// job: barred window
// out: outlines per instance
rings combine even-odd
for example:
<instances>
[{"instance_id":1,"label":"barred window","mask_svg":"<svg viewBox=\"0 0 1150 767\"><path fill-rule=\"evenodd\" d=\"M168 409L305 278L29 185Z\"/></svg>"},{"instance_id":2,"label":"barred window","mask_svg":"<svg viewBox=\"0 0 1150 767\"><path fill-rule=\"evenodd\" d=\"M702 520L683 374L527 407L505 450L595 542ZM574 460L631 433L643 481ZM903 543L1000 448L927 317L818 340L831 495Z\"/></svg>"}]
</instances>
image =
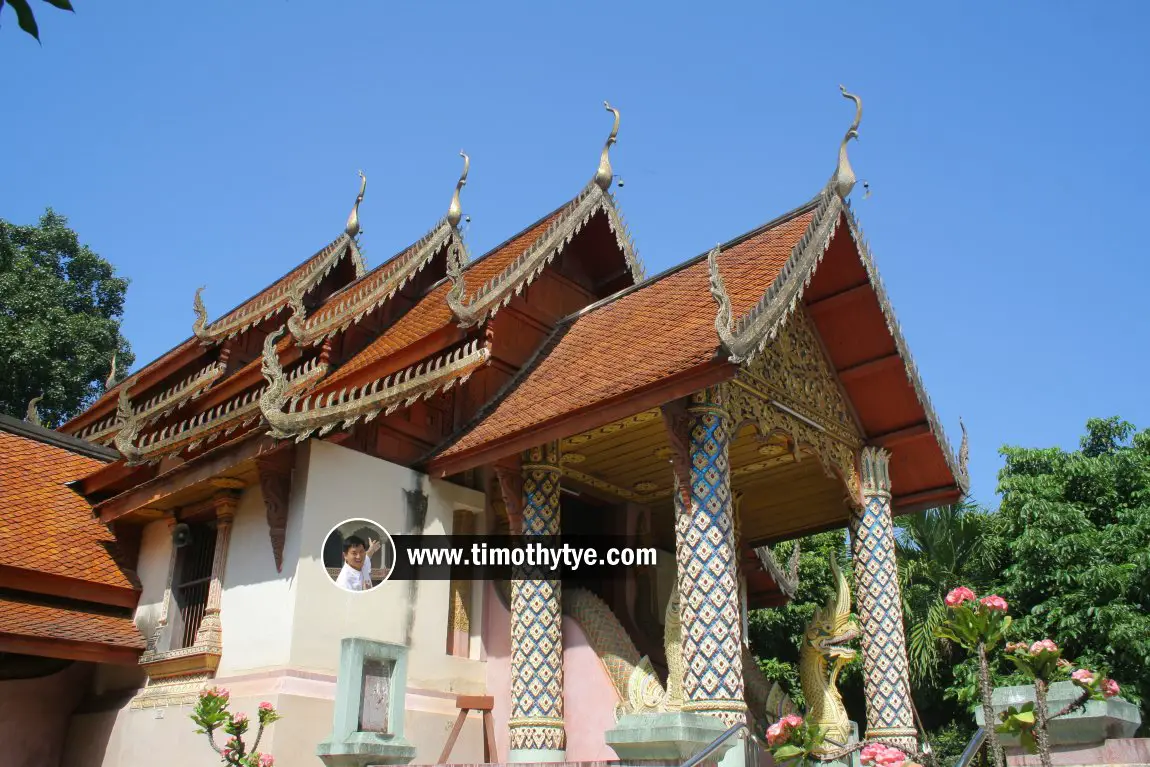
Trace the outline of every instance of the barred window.
<instances>
[{"instance_id":1,"label":"barred window","mask_svg":"<svg viewBox=\"0 0 1150 767\"><path fill-rule=\"evenodd\" d=\"M173 649L181 649L193 646L206 608L210 587L216 534L214 528L204 523L189 524L190 539L188 544L180 549L177 571L180 575L173 591L181 620L179 632L173 634Z\"/></svg>"}]
</instances>

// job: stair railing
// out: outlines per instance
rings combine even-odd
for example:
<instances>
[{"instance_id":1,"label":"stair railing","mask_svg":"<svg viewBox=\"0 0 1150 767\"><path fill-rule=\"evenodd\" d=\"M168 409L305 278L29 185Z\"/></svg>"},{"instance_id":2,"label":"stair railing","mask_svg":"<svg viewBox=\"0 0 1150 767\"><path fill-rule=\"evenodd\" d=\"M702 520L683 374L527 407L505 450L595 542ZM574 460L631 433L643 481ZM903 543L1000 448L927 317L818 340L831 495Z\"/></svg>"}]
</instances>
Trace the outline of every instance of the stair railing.
<instances>
[{"instance_id":1,"label":"stair railing","mask_svg":"<svg viewBox=\"0 0 1150 767\"><path fill-rule=\"evenodd\" d=\"M745 763L746 767L756 767L758 763L758 752L763 746L762 742L745 722L738 722L716 738L699 752L683 763L680 767L696 767L704 762L729 740L734 737L741 734L743 736L744 744Z\"/></svg>"},{"instance_id":2,"label":"stair railing","mask_svg":"<svg viewBox=\"0 0 1150 767\"><path fill-rule=\"evenodd\" d=\"M976 731L956 763L954 767L969 767L987 740L987 731L984 727L980 727Z\"/></svg>"}]
</instances>

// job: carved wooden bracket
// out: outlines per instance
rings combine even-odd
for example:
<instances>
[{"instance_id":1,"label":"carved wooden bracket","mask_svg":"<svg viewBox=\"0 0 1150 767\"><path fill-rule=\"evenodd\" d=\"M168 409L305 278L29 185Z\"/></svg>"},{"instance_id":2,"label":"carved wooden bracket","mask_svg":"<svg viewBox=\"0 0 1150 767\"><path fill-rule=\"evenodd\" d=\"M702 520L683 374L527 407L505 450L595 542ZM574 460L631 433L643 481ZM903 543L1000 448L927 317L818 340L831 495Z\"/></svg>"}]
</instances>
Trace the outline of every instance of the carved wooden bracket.
<instances>
[{"instance_id":1,"label":"carved wooden bracket","mask_svg":"<svg viewBox=\"0 0 1150 767\"><path fill-rule=\"evenodd\" d=\"M691 503L690 490L690 457L688 428L689 430L689 416L685 398L662 405L661 410L671 451L671 458L676 490L680 496L680 508L689 508Z\"/></svg>"},{"instance_id":2,"label":"carved wooden bracket","mask_svg":"<svg viewBox=\"0 0 1150 767\"><path fill-rule=\"evenodd\" d=\"M498 480L506 509L512 535L522 535L524 527L523 512L523 481L521 469L517 458L498 463L494 467L495 473Z\"/></svg>"},{"instance_id":3,"label":"carved wooden bracket","mask_svg":"<svg viewBox=\"0 0 1150 767\"><path fill-rule=\"evenodd\" d=\"M271 544L277 572L282 572L283 551L286 533L291 485L291 476L295 458L294 443L283 449L277 450L258 456L255 460L259 476L261 491L264 500Z\"/></svg>"}]
</instances>

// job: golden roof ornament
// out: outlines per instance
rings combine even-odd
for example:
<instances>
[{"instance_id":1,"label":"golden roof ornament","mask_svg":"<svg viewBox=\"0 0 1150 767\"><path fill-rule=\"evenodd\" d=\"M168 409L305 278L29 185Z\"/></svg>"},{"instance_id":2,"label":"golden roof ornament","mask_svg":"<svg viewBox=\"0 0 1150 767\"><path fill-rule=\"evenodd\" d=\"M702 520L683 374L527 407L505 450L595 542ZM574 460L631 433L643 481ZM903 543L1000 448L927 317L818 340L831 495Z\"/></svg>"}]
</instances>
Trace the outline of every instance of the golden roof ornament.
<instances>
[{"instance_id":1,"label":"golden roof ornament","mask_svg":"<svg viewBox=\"0 0 1150 767\"><path fill-rule=\"evenodd\" d=\"M105 391L110 389L115 385L117 371L116 368L117 350L114 350L109 374L105 381Z\"/></svg>"},{"instance_id":2,"label":"golden roof ornament","mask_svg":"<svg viewBox=\"0 0 1150 767\"><path fill-rule=\"evenodd\" d=\"M134 444L141 427L141 423L132 405L129 393L130 389L137 383L138 377L126 383L120 390L117 405L116 417L120 427L114 438L114 444L117 450L130 462L137 460L141 455L140 451Z\"/></svg>"},{"instance_id":3,"label":"golden roof ornament","mask_svg":"<svg viewBox=\"0 0 1150 767\"><path fill-rule=\"evenodd\" d=\"M44 399L44 395L42 394L31 399L28 403L25 417L25 421L34 425L39 426L43 425L41 421L37 407L38 403Z\"/></svg>"},{"instance_id":4,"label":"golden roof ornament","mask_svg":"<svg viewBox=\"0 0 1150 767\"><path fill-rule=\"evenodd\" d=\"M362 170L357 172L361 180L361 186L352 210L347 221L345 232L349 237L354 239L360 232L360 225L358 215L358 208L364 197L366 186L366 177Z\"/></svg>"},{"instance_id":5,"label":"golden roof ornament","mask_svg":"<svg viewBox=\"0 0 1150 767\"><path fill-rule=\"evenodd\" d=\"M462 219L462 211L460 199L460 194L463 187L466 183L470 162L468 155L461 150L459 154L464 159L464 166L460 177L456 185L447 216L450 225L457 229Z\"/></svg>"},{"instance_id":6,"label":"golden roof ornament","mask_svg":"<svg viewBox=\"0 0 1150 767\"><path fill-rule=\"evenodd\" d=\"M202 293L205 287L200 285L195 292L193 304L193 310L196 316L196 319L193 325L193 332L197 337L204 338L207 336L206 329L208 322L208 317L206 308L202 299Z\"/></svg>"},{"instance_id":7,"label":"golden roof ornament","mask_svg":"<svg viewBox=\"0 0 1150 767\"><path fill-rule=\"evenodd\" d=\"M850 164L847 151L847 144L852 138L858 140L859 136L858 129L861 121L862 111L861 99L856 95L847 92L844 86L840 85L840 90L844 98L851 100L855 103L856 111L854 120L841 142L838 159L838 163L832 183L835 190L840 197L845 200L853 188L856 182L856 176Z\"/></svg>"},{"instance_id":8,"label":"golden roof ornament","mask_svg":"<svg viewBox=\"0 0 1150 767\"><path fill-rule=\"evenodd\" d=\"M608 101L604 101L604 107L614 115L614 123L611 132L604 145L598 169L593 179L595 184L605 191L609 189L613 179L613 173L609 156L610 147L615 144L620 122L620 115L619 110L611 106Z\"/></svg>"},{"instance_id":9,"label":"golden roof ornament","mask_svg":"<svg viewBox=\"0 0 1150 767\"><path fill-rule=\"evenodd\" d=\"M962 434L962 438L957 459L959 471L964 477L968 477L969 446L967 430L961 417L960 416L959 421Z\"/></svg>"}]
</instances>

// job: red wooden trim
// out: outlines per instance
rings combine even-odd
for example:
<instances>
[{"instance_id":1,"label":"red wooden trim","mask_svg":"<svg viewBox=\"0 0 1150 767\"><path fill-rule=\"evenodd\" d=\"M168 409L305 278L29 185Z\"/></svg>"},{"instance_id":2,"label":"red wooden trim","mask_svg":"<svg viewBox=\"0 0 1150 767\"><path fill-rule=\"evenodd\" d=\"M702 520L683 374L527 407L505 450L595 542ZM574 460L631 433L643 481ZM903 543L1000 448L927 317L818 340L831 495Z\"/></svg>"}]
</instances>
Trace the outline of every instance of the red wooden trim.
<instances>
[{"instance_id":1,"label":"red wooden trim","mask_svg":"<svg viewBox=\"0 0 1150 767\"><path fill-rule=\"evenodd\" d=\"M446 764L448 759L466 719L468 712L467 708L463 708L459 712L456 720L438 760L437 764L441 765Z\"/></svg>"},{"instance_id":2,"label":"red wooden trim","mask_svg":"<svg viewBox=\"0 0 1150 767\"><path fill-rule=\"evenodd\" d=\"M721 383L733 377L738 367L716 358L702 365L673 377L661 380L654 384L562 415L542 425L537 425L462 453L444 458L433 458L428 464L428 473L444 477L479 466L544 443L604 425L682 397L706 387Z\"/></svg>"},{"instance_id":3,"label":"red wooden trim","mask_svg":"<svg viewBox=\"0 0 1150 767\"><path fill-rule=\"evenodd\" d=\"M251 458L274 449L278 446L278 441L266 436L253 433L237 442L216 448L170 470L164 474L95 506L94 510L104 523L109 523L143 507L160 502L186 487L205 481Z\"/></svg>"},{"instance_id":4,"label":"red wooden trim","mask_svg":"<svg viewBox=\"0 0 1150 767\"><path fill-rule=\"evenodd\" d=\"M0 587L44 595L63 597L101 604L135 609L139 600L140 592L132 588L124 588L22 568L5 565L0 565Z\"/></svg>"},{"instance_id":5,"label":"red wooden trim","mask_svg":"<svg viewBox=\"0 0 1150 767\"><path fill-rule=\"evenodd\" d=\"M899 515L912 513L955 503L962 497L962 491L954 485L951 485L892 497L892 511Z\"/></svg>"},{"instance_id":6,"label":"red wooden trim","mask_svg":"<svg viewBox=\"0 0 1150 767\"><path fill-rule=\"evenodd\" d=\"M103 490L114 484L132 476L155 471L154 467L143 465L129 467L125 460L121 459L103 466L77 481L73 487L83 495L90 496Z\"/></svg>"},{"instance_id":7,"label":"red wooden trim","mask_svg":"<svg viewBox=\"0 0 1150 767\"><path fill-rule=\"evenodd\" d=\"M0 652L100 663L130 666L136 666L143 649L138 649L52 638L33 638L4 633L0 633Z\"/></svg>"},{"instance_id":8,"label":"red wooden trim","mask_svg":"<svg viewBox=\"0 0 1150 767\"><path fill-rule=\"evenodd\" d=\"M900 356L896 352L842 369L838 371L839 378L845 383L853 382L888 370L899 369L905 376L905 366Z\"/></svg>"},{"instance_id":9,"label":"red wooden trim","mask_svg":"<svg viewBox=\"0 0 1150 767\"><path fill-rule=\"evenodd\" d=\"M823 314L832 313L837 309L847 307L856 301L860 300L869 295L873 296L873 289L868 279L868 281L804 304L812 314Z\"/></svg>"},{"instance_id":10,"label":"red wooden trim","mask_svg":"<svg viewBox=\"0 0 1150 767\"><path fill-rule=\"evenodd\" d=\"M496 741L494 730L493 715L491 711L483 711L484 735L484 755L485 763L492 764L498 762Z\"/></svg>"},{"instance_id":11,"label":"red wooden trim","mask_svg":"<svg viewBox=\"0 0 1150 767\"><path fill-rule=\"evenodd\" d=\"M869 442L883 448L889 448L927 436L933 437L928 423L924 422L907 427L883 433L869 438Z\"/></svg>"}]
</instances>

